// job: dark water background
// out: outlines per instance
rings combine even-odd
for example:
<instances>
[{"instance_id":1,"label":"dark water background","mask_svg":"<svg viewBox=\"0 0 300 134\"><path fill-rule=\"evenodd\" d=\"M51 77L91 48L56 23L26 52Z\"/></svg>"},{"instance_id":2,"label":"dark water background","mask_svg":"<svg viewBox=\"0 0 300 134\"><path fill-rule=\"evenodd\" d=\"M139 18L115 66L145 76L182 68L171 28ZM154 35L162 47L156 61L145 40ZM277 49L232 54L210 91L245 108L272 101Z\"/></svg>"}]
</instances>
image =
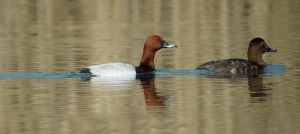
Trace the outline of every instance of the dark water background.
<instances>
[{"instance_id":1,"label":"dark water background","mask_svg":"<svg viewBox=\"0 0 300 134\"><path fill-rule=\"evenodd\" d=\"M178 0L151 0L147 1L131 0L89 0L85 1L69 0L53 1L49 0L37 1L0 0L0 130L2 134L32 133L113 133L117 134L150 133L157 134L161 133L180 134L216 133L229 134L235 133L252 134L294 134L300 131L300 36L300 0L276 0L272 1L262 0L223 0L219 1L195 0L186 1ZM157 78L117 81L83 80L77 72L81 68L91 65L112 62L123 62L138 65L140 60L144 42L147 37L153 34L159 34L166 40L179 46L178 48L161 50L156 54L155 63L158 73ZM190 70L203 63L211 60L227 58L247 58L246 53L249 41L255 37L262 37L273 48L277 48L278 52L264 54L264 60L269 63L271 67L267 69L265 74L250 78L220 78L210 77L204 73Z\"/></svg>"}]
</instances>

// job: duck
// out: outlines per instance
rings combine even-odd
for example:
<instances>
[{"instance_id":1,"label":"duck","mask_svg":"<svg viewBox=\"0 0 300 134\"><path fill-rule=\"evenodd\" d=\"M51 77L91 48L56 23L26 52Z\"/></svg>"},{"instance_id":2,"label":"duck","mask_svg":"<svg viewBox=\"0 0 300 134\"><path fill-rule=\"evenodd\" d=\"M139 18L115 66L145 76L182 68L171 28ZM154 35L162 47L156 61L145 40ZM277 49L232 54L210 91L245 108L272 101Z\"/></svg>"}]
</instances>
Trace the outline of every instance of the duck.
<instances>
[{"instance_id":1,"label":"duck","mask_svg":"<svg viewBox=\"0 0 300 134\"><path fill-rule=\"evenodd\" d=\"M277 52L277 50L269 47L263 38L257 37L255 38L254 38L250 41L247 54L248 60L237 58L233 58L217 60L208 62L201 65L196 68L196 70L208 70L223 74L256 74L261 70L267 66L267 63L263 60L262 55L266 52Z\"/></svg>"},{"instance_id":2,"label":"duck","mask_svg":"<svg viewBox=\"0 0 300 134\"><path fill-rule=\"evenodd\" d=\"M120 77L128 76L133 77L136 75L147 73L155 71L154 61L155 53L159 50L163 48L173 48L177 47L176 45L168 43L168 42L158 35L150 35L146 40L144 44L143 54L142 55L139 66L136 67L132 65L131 64L118 62L114 63L108 63L86 67L80 70L80 73L87 73L93 75L91 76L105 77L109 76Z\"/></svg>"}]
</instances>

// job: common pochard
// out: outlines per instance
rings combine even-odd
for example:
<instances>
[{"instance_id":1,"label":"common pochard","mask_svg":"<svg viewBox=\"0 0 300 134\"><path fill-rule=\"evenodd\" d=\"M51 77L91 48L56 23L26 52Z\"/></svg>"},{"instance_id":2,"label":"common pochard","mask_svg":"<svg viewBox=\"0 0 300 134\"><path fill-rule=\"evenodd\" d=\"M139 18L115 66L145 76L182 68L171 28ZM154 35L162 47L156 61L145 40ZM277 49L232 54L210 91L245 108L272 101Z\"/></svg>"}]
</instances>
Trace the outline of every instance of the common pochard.
<instances>
[{"instance_id":1,"label":"common pochard","mask_svg":"<svg viewBox=\"0 0 300 134\"><path fill-rule=\"evenodd\" d=\"M138 74L144 73L151 72L155 70L154 62L154 58L156 51L160 50L162 48L173 48L178 46L169 43L162 39L160 36L156 35L151 35L153 36L149 36L145 42L142 57L139 66L135 67L133 65L126 63L109 63L91 66L84 68L79 72L82 73L89 73L93 75L94 76L122 76L122 77L127 75L134 76Z\"/></svg>"},{"instance_id":2,"label":"common pochard","mask_svg":"<svg viewBox=\"0 0 300 134\"><path fill-rule=\"evenodd\" d=\"M267 64L263 59L262 56L265 52L276 52L277 50L269 47L262 38L255 38L250 41L248 49L248 60L247 60L236 58L225 59L208 62L197 67L196 69L201 70L209 70L221 73L230 74L250 74L255 73L264 68Z\"/></svg>"}]
</instances>

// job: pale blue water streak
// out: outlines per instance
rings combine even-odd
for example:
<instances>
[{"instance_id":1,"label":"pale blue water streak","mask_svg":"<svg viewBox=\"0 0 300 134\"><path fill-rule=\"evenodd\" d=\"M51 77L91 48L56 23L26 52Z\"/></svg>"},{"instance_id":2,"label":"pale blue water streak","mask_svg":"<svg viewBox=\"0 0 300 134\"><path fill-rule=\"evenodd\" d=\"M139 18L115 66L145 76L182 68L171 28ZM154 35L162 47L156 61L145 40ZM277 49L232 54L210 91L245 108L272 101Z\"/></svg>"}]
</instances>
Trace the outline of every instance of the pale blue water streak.
<instances>
[{"instance_id":1,"label":"pale blue water streak","mask_svg":"<svg viewBox=\"0 0 300 134\"><path fill-rule=\"evenodd\" d=\"M88 77L89 77L88 74L84 74L77 72L70 72L58 73L54 73L38 72L18 72L16 73L0 73L0 79L13 79L30 78L28 79L37 78L49 78L56 79L71 78Z\"/></svg>"},{"instance_id":2,"label":"pale blue water streak","mask_svg":"<svg viewBox=\"0 0 300 134\"><path fill-rule=\"evenodd\" d=\"M71 78L83 78L83 79L91 77L91 76L92 75L83 73L75 72L67 72L57 73L37 72L17 72L15 73L0 73L0 79L18 79L25 78L29 79L36 78L58 79ZM212 71L202 70L182 69L172 69L158 68L160 69L156 69L155 73L156 77L175 76L185 76L204 75L208 75L216 73ZM287 67L284 66L279 64L268 64L268 66L263 70L264 74L271 75L276 75L285 73L287 71Z\"/></svg>"},{"instance_id":3,"label":"pale blue water streak","mask_svg":"<svg viewBox=\"0 0 300 134\"><path fill-rule=\"evenodd\" d=\"M283 65L277 64L269 64L265 67L267 68L264 68L263 72L268 75L277 75L282 74L286 72L287 72L287 67Z\"/></svg>"}]
</instances>

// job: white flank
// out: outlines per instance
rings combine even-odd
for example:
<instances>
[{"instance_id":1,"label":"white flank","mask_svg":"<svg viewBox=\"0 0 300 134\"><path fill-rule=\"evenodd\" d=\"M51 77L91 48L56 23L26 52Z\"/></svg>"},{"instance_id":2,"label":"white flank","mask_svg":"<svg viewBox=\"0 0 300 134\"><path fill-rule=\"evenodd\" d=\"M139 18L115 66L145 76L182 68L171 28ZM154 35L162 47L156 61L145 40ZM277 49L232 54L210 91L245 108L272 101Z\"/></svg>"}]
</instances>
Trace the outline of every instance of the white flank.
<instances>
[{"instance_id":1,"label":"white flank","mask_svg":"<svg viewBox=\"0 0 300 134\"><path fill-rule=\"evenodd\" d=\"M125 63L108 63L106 64L96 65L88 67L89 68L91 73L96 76L101 77L107 77L119 79L127 78L131 79L136 77L136 73L135 68L133 65Z\"/></svg>"}]
</instances>

